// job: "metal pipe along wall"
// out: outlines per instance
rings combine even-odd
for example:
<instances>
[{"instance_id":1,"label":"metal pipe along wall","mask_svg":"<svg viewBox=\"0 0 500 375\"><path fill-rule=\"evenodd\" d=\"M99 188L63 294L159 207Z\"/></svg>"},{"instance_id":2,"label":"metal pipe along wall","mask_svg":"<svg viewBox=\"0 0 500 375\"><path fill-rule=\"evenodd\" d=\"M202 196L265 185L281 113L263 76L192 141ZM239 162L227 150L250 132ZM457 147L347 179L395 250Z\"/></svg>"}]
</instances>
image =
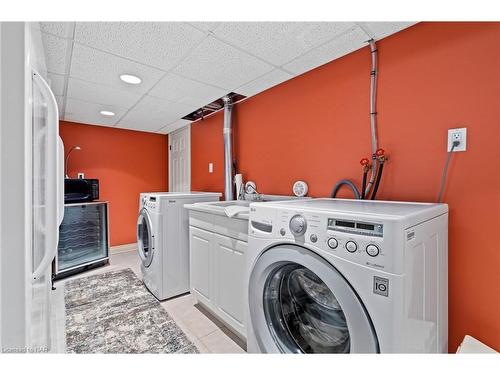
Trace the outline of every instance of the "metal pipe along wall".
<instances>
[{"instance_id":1,"label":"metal pipe along wall","mask_svg":"<svg viewBox=\"0 0 500 375\"><path fill-rule=\"evenodd\" d=\"M228 96L223 97L224 107L224 124L223 128L224 144L224 172L225 188L224 192L226 201L232 200L234 199L233 186L233 166L232 143L232 99Z\"/></svg>"}]
</instances>

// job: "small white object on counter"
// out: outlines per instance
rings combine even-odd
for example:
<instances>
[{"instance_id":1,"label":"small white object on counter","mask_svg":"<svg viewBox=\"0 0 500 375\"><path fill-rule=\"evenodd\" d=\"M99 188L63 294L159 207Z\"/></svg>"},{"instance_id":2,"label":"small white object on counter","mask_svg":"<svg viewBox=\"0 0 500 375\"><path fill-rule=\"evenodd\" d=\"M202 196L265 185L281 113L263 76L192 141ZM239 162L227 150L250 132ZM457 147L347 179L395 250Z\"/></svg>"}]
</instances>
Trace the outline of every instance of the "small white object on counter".
<instances>
[{"instance_id":1,"label":"small white object on counter","mask_svg":"<svg viewBox=\"0 0 500 375\"><path fill-rule=\"evenodd\" d=\"M243 178L242 174L236 174L234 178L235 186L236 198L239 200L244 198L244 193Z\"/></svg>"},{"instance_id":2,"label":"small white object on counter","mask_svg":"<svg viewBox=\"0 0 500 375\"><path fill-rule=\"evenodd\" d=\"M473 337L466 334L463 341L460 345L457 351L457 354L477 354L482 353L487 354L493 354L497 353L496 351Z\"/></svg>"},{"instance_id":3,"label":"small white object on counter","mask_svg":"<svg viewBox=\"0 0 500 375\"><path fill-rule=\"evenodd\" d=\"M306 182L304 181L298 180L300 181L296 181L293 186L293 193L298 197L303 197L307 195L308 191L308 186Z\"/></svg>"}]
</instances>

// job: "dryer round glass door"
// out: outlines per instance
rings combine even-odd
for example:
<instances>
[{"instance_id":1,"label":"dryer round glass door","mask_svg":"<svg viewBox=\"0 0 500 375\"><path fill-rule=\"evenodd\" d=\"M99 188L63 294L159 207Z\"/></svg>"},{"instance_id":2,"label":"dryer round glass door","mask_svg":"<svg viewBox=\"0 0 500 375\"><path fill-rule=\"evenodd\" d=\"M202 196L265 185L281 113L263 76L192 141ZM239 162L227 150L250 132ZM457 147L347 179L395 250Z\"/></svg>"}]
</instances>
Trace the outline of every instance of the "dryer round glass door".
<instances>
[{"instance_id":1,"label":"dryer round glass door","mask_svg":"<svg viewBox=\"0 0 500 375\"><path fill-rule=\"evenodd\" d=\"M305 353L375 353L379 352L378 342L370 319L361 301L350 285L334 266L313 252L295 245L279 245L268 250L259 257L251 274L249 288L250 319L257 341L262 352Z\"/></svg>"},{"instance_id":2,"label":"dryer round glass door","mask_svg":"<svg viewBox=\"0 0 500 375\"><path fill-rule=\"evenodd\" d=\"M142 208L139 214L137 224L137 238L138 252L144 266L148 268L151 263L154 255L154 238L152 230L152 222L150 216L148 212L145 208Z\"/></svg>"}]
</instances>

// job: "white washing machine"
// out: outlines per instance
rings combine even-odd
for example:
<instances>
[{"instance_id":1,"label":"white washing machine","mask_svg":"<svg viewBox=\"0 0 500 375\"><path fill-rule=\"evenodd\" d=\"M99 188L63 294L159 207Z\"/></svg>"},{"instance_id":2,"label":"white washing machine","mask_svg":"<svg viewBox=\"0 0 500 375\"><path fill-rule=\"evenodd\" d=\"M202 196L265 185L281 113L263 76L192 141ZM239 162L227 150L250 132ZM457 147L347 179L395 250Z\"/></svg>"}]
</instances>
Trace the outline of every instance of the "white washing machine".
<instances>
[{"instance_id":1,"label":"white washing machine","mask_svg":"<svg viewBox=\"0 0 500 375\"><path fill-rule=\"evenodd\" d=\"M137 234L138 252L142 261L141 267L144 284L157 299L162 300L189 292L189 232L188 213L183 204L210 201L218 201L221 195L220 193L201 192L170 192L166 193L140 193L140 207L137 225Z\"/></svg>"},{"instance_id":2,"label":"white washing machine","mask_svg":"<svg viewBox=\"0 0 500 375\"><path fill-rule=\"evenodd\" d=\"M447 353L447 238L448 208L446 204L436 204L335 199L314 199L302 201L251 203L247 273L249 282L248 293L247 344L249 353Z\"/></svg>"}]
</instances>

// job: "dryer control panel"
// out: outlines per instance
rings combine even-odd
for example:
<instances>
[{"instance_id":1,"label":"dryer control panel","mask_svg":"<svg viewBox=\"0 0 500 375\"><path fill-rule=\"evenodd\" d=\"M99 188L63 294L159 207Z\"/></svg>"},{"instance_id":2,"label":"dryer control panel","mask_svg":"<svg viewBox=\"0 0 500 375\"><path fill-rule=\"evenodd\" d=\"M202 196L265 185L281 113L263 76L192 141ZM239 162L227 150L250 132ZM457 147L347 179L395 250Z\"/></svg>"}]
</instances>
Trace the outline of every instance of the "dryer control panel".
<instances>
[{"instance_id":1,"label":"dryer control panel","mask_svg":"<svg viewBox=\"0 0 500 375\"><path fill-rule=\"evenodd\" d=\"M327 227L328 230L332 230L347 233L357 234L361 235L379 237L383 237L383 223L365 222L353 221L344 219L332 218L328 218Z\"/></svg>"},{"instance_id":2,"label":"dryer control panel","mask_svg":"<svg viewBox=\"0 0 500 375\"><path fill-rule=\"evenodd\" d=\"M300 211L285 209L278 210L262 206L251 207L249 231L249 235L261 238L273 238L278 242L292 242L298 245L307 245L325 252L365 266L389 272L393 271L396 239L387 235L395 230L390 222L375 219L371 217L345 217L333 213L323 212Z\"/></svg>"},{"instance_id":3,"label":"dryer control panel","mask_svg":"<svg viewBox=\"0 0 500 375\"><path fill-rule=\"evenodd\" d=\"M155 196L149 195L145 195L141 194L140 201L140 208L144 207L152 211L156 211L159 207L160 202L157 202L157 197Z\"/></svg>"}]
</instances>

